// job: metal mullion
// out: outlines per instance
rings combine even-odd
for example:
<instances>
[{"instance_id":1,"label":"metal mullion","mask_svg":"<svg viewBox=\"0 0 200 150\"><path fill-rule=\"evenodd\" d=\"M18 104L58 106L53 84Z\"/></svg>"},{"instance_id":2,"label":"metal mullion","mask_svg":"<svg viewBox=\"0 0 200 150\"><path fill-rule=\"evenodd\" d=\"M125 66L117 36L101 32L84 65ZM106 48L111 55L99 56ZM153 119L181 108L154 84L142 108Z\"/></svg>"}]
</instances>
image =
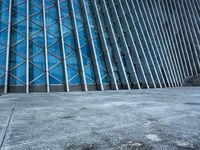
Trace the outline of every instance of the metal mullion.
<instances>
[{"instance_id":1,"label":"metal mullion","mask_svg":"<svg viewBox=\"0 0 200 150\"><path fill-rule=\"evenodd\" d=\"M185 11L182 12L181 9L182 11L180 3L178 3L178 7L180 11L181 17L183 24L182 23L185 33L187 39L190 52L191 56L190 60L191 58L192 61L194 66L193 70L194 68L195 72L195 75L197 75L197 69L195 63L194 57L192 53L192 48L191 47L190 40L189 36L192 36L190 35L190 31L189 30L189 35L188 33L187 26L188 28L187 22L187 18L185 23L184 17L188 17L185 15ZM194 73L192 69L192 75L194 75Z\"/></svg>"},{"instance_id":2,"label":"metal mullion","mask_svg":"<svg viewBox=\"0 0 200 150\"><path fill-rule=\"evenodd\" d=\"M27 6L25 7L27 7L26 10L27 8L26 16L27 14L26 19L26 93L29 93L29 1L26 1Z\"/></svg>"},{"instance_id":3,"label":"metal mullion","mask_svg":"<svg viewBox=\"0 0 200 150\"><path fill-rule=\"evenodd\" d=\"M146 45L148 49L151 60L154 66L154 68L159 84L162 89L163 85L161 83L161 79L159 78L158 71L159 70L161 77L164 83L165 88L166 86L166 84L163 76L161 70L160 65L157 58L155 51L154 52L155 47L153 47L153 43L150 37L150 35L146 24L144 18L144 16L143 16L141 8L140 8L138 0L136 0L137 5L139 6L138 9L139 7L139 12L137 12L141 14L139 15L141 15L144 26L144 29L145 27L144 32L141 28L141 30L143 34L143 36L145 40ZM149 40L152 50L153 55L152 53L151 55L150 48L150 47L148 43L147 44L147 40ZM147 37L149 38L145 38L144 34L145 29L146 30L147 34ZM155 58L155 63L153 60L152 54ZM157 71L156 66L158 66L158 70ZM146 14L146 10L144 9L145 14ZM150 29L151 31L151 27L149 23Z\"/></svg>"},{"instance_id":4,"label":"metal mullion","mask_svg":"<svg viewBox=\"0 0 200 150\"><path fill-rule=\"evenodd\" d=\"M151 54L150 51L149 46L147 42L147 40L144 33L141 23L139 19L139 12L136 11L136 7L134 3L132 2L134 1L131 1L133 10L134 10L136 18L137 18L137 22L139 26L141 33L142 38L143 36L144 42L143 44L145 44L147 48L146 50L147 52L146 51L145 55L149 55L147 56L146 57L150 56L149 57L150 60L147 60L149 64L149 61L151 65L152 63L153 69L154 70L150 70L150 75L152 79L152 81L154 85L155 89L157 87L155 81L153 74L153 72L154 72L159 83L159 86L162 87L160 81L155 65ZM140 40L141 42L141 39Z\"/></svg>"},{"instance_id":5,"label":"metal mullion","mask_svg":"<svg viewBox=\"0 0 200 150\"><path fill-rule=\"evenodd\" d=\"M130 1L131 5L129 7L128 2L126 5L129 11L130 11L131 19L131 25L135 31L137 35L137 41L139 42L141 50L142 50L142 55L144 58L145 63L148 69L148 75L150 75L151 80L153 84L154 88L156 88L155 82L153 76L152 77L152 72L150 68L149 62L148 62L146 54L141 40L140 35L142 35L144 39L145 39L143 35L144 34L139 34L138 30L136 26L136 22L133 18L133 13L132 15L130 8L131 10L131 6L133 10L134 10L136 18L137 16L137 21L138 19L139 21L137 13L135 9L135 7L132 1ZM139 27L142 32L142 30L141 25L139 23ZM149 88L149 82L147 85L147 88ZM148 52L149 54L149 49ZM133 33L132 34L133 36Z\"/></svg>"},{"instance_id":6,"label":"metal mullion","mask_svg":"<svg viewBox=\"0 0 200 150\"><path fill-rule=\"evenodd\" d=\"M9 66L10 52L10 41L11 27L11 20L12 6L12 0L9 0L9 8L8 23L8 30L7 43L7 47L6 58L6 62L5 77L5 82L4 89L4 93L7 93L8 91L8 82L9 70Z\"/></svg>"},{"instance_id":7,"label":"metal mullion","mask_svg":"<svg viewBox=\"0 0 200 150\"><path fill-rule=\"evenodd\" d=\"M119 47L118 47L116 38L114 34L114 31L112 26L111 19L109 15L108 10L106 5L105 0L102 0L102 3L100 3L101 6L104 11L105 15L105 18L108 23L107 26L108 29L110 30L108 34L110 35L110 42L111 42L113 47L112 48L116 49L116 53L114 53L114 56L117 61L117 65L119 66L119 70L122 70L120 71L119 72L119 73L122 83L121 83L124 87L125 85L127 89L130 89L129 81L128 80L125 69L119 49Z\"/></svg>"},{"instance_id":8,"label":"metal mullion","mask_svg":"<svg viewBox=\"0 0 200 150\"><path fill-rule=\"evenodd\" d=\"M156 60L157 65L159 69L160 74L163 81L164 87L166 87L166 82L164 78L163 74L161 70L161 67L162 65L164 69L164 67L163 62L161 56L160 51L159 51L157 43L155 39L151 24L150 23L147 13L146 9L143 3L143 1L141 1L142 5L141 7L143 8L145 14L143 15L140 6L139 8L140 14L141 14L144 25L147 32L147 35L151 45L153 52L153 54ZM159 61L157 57L156 52L153 50L156 49L159 58L161 63L161 65L160 67ZM145 21L144 17L145 19L144 15L145 17L146 15L147 23L145 23ZM152 35L153 39L153 40L151 39L150 34ZM167 82L169 82L168 77L167 75L166 79L167 77ZM149 26L150 30L149 32L147 26ZM153 42L155 43L155 47L153 46ZM138 0L137 2L138 6L139 6ZM161 82L161 87L163 86ZM164 70L165 72L165 69Z\"/></svg>"},{"instance_id":9,"label":"metal mullion","mask_svg":"<svg viewBox=\"0 0 200 150\"><path fill-rule=\"evenodd\" d=\"M94 64L94 67L96 78L97 85L100 86L100 90L102 90L103 92L104 89L101 77L101 73L99 69L99 65L96 52L94 44L92 37L92 33L89 21L90 21L88 16L88 12L86 11L88 11L86 7L85 1L81 1L81 3L82 9L81 9L83 12L84 19L83 19L85 23L86 27L86 36L88 37L90 50L92 51L91 53L92 58L91 62L92 60ZM97 88L99 88L98 86Z\"/></svg>"},{"instance_id":10,"label":"metal mullion","mask_svg":"<svg viewBox=\"0 0 200 150\"><path fill-rule=\"evenodd\" d=\"M192 19L191 12L188 5L188 2L191 7L190 3L191 4L190 2L185 1L186 3L186 9L188 10L188 14L190 19L192 21L190 21L192 25L191 30L193 30L194 34L194 38L199 46L199 43L200 39L198 39L195 29L195 26L192 20L191 19ZM199 72L197 69L197 75L200 71L200 63L197 51L195 43L193 42L194 45L193 45L195 49L194 51L195 53L198 66ZM192 7L191 11L192 9L192 14L194 17L194 12ZM200 29L198 27L197 25L197 29ZM197 31L200 33L200 30ZM195 16L195 20L196 22L196 18Z\"/></svg>"},{"instance_id":11,"label":"metal mullion","mask_svg":"<svg viewBox=\"0 0 200 150\"><path fill-rule=\"evenodd\" d=\"M46 23L46 17L45 4L45 0L42 0L42 4L43 14L43 22L44 36L44 42L45 46L44 44L45 54L45 66L46 78L46 82L47 92L50 92L49 76L49 72L48 61L48 57L47 42L47 38Z\"/></svg>"},{"instance_id":12,"label":"metal mullion","mask_svg":"<svg viewBox=\"0 0 200 150\"><path fill-rule=\"evenodd\" d=\"M178 75L176 71L178 69L175 69L175 63L173 61L172 57L173 57L170 49L172 49L172 46L170 42L170 38L168 33L164 28L163 23L164 19L164 15L161 11L160 15L158 11L158 15L160 19L161 25L165 40L167 48L168 57L166 58L169 58L171 62L173 70L175 81L175 85L178 86L179 86L179 82ZM159 10L162 10L160 6L160 4L158 4ZM156 1L154 0L154 4L156 4Z\"/></svg>"},{"instance_id":13,"label":"metal mullion","mask_svg":"<svg viewBox=\"0 0 200 150\"><path fill-rule=\"evenodd\" d=\"M83 61L81 49L79 39L79 35L77 27L76 18L74 8L73 0L69 0L70 10L72 19L72 23L75 31L75 43L78 55L78 57L79 61L78 61L80 69L81 79L82 84L81 82L81 84L84 91L88 91L86 80L85 72L83 64Z\"/></svg>"},{"instance_id":14,"label":"metal mullion","mask_svg":"<svg viewBox=\"0 0 200 150\"><path fill-rule=\"evenodd\" d=\"M119 39L122 40L122 45L125 50L124 52L126 60L126 63L129 64L130 64L130 66L128 65L126 66L129 71L130 77L130 81L131 83L129 84L134 84L134 80L133 80L135 77L136 83L139 89L141 88L139 82L138 77L136 73L135 67L134 66L133 61L131 57L129 49L127 43L122 26L120 22L120 20L117 12L116 7L113 0L110 0L109 4L112 9L113 7L113 12L110 12L111 14L113 13L113 18L116 25L116 26L119 30L115 29L118 30L114 33L117 33Z\"/></svg>"},{"instance_id":15,"label":"metal mullion","mask_svg":"<svg viewBox=\"0 0 200 150\"><path fill-rule=\"evenodd\" d=\"M197 22L199 36L200 38L200 25L199 27L200 23L200 9L198 8L197 8L198 6L199 8L200 2L199 5L195 5L195 1L192 0L191 8L193 3L197 17L196 24ZM198 54L200 55L200 44L199 42L198 50ZM199 9L199 11L197 10ZM195 18L196 20L196 17ZM199 21L198 22L198 20L199 20ZM199 57L200 57L200 56L199 56Z\"/></svg>"},{"instance_id":16,"label":"metal mullion","mask_svg":"<svg viewBox=\"0 0 200 150\"><path fill-rule=\"evenodd\" d=\"M178 34L177 32L179 42L181 47L180 47L182 54L182 56L181 55L180 53L180 57L182 57L183 55L183 59L182 62L184 60L186 67L185 65L186 69L185 71L184 69L185 73L185 79L188 75L189 77L189 69L187 64L187 59L186 61L187 52L185 56L184 51L184 47L186 51L185 44L185 40L184 42L184 46L183 48L181 38L179 33L178 24L180 24L180 22L178 21L180 21L178 17L176 17L176 14L178 13L174 12L174 16L173 14L174 18L174 20L178 20L176 21L175 22L175 27L178 32ZM172 8L172 1L171 0L169 1L171 6ZM182 27L180 27L180 31L182 35ZM175 5L175 8L177 11L176 7ZM189 59L189 57L187 58ZM188 62L191 63L189 61Z\"/></svg>"},{"instance_id":17,"label":"metal mullion","mask_svg":"<svg viewBox=\"0 0 200 150\"><path fill-rule=\"evenodd\" d=\"M178 66L177 61L174 54L175 48L173 40L172 42L173 37L172 39L171 28L170 31L166 30L167 35L168 39L168 40L170 47L171 50L168 51L170 52L173 59L171 59L175 61L173 62L176 68L175 70L176 70L177 86L180 86L181 82L182 82L180 77L179 70ZM162 0L158 3L160 10L162 10L163 13L161 13L164 21L165 21L165 16L167 19L167 21L169 21L167 15L165 8L165 7Z\"/></svg>"},{"instance_id":18,"label":"metal mullion","mask_svg":"<svg viewBox=\"0 0 200 150\"><path fill-rule=\"evenodd\" d=\"M176 35L175 34L174 28L172 25L172 28L170 28L171 33L170 31L171 40L173 41L175 42L172 42L174 48L174 52L176 60L178 66L179 72L178 71L180 78L179 76L180 80L180 84L182 87L182 84L184 80L185 77L183 76L185 76L184 71L184 69L182 61L183 61L181 56L179 57L178 57L177 52L177 50L179 55L180 55L179 50L179 48ZM169 24L173 25L173 20L172 19L170 12L169 6L168 3L166 5L165 3L166 7L163 6L163 8L167 8L166 9L165 13L166 15L169 19ZM181 57L181 62L178 58L180 58ZM164 2L162 3L164 6ZM176 39L174 40L171 39Z\"/></svg>"},{"instance_id":19,"label":"metal mullion","mask_svg":"<svg viewBox=\"0 0 200 150\"><path fill-rule=\"evenodd\" d=\"M171 59L168 59L172 56L168 54L170 53L167 52L169 48L168 45L167 40L165 35L163 26L162 25L162 21L160 17L160 15L156 6L155 6L156 10L155 8L156 11L154 11L153 6L154 8L152 1L150 0L150 3L152 7L154 18L155 16L155 21L158 28L158 33L160 33L160 37L161 39L160 46L161 44L163 49L164 48L163 52L162 50L164 59L166 58L166 59L168 63L168 65L165 65L169 68L168 71L169 69L169 74L171 78L171 81L172 87L176 86L176 80L174 72L174 67L172 62L171 61L170 63ZM158 16L158 19L156 19L156 16ZM166 55L167 57L164 56ZM155 4L155 0L154 3Z\"/></svg>"},{"instance_id":20,"label":"metal mullion","mask_svg":"<svg viewBox=\"0 0 200 150\"><path fill-rule=\"evenodd\" d=\"M195 20L197 24L199 19L200 20L200 11L198 14L198 10L197 7L194 2L193 0L192 0L188 3L190 3L190 6L194 14L196 14L197 18L195 16ZM200 26L197 25L199 24L196 25L198 30L199 35L200 37ZM192 4L193 4L194 7L192 7ZM192 8L193 8L195 9L193 10ZM200 25L200 21L199 22Z\"/></svg>"},{"instance_id":21,"label":"metal mullion","mask_svg":"<svg viewBox=\"0 0 200 150\"><path fill-rule=\"evenodd\" d=\"M130 24L129 24L127 19L129 16L131 21L133 19L131 15L130 8L129 10L127 1L124 1L125 5L125 8L123 8L122 1L120 0L118 0L118 3L120 8L119 12L121 9L121 18L124 18L124 28L127 32L126 31L127 35L126 38L131 40L130 41L129 44L127 40L127 42L128 48L129 46L131 50L130 54L132 57L133 60L135 56L136 53L137 61L139 62L139 66L143 76L143 78L147 87L148 88L149 88L147 79L144 72L143 66L141 62L140 57L137 50L134 40L134 39L131 32L130 28ZM139 89L141 88L139 83L138 82L139 87L138 85ZM125 13L125 12L126 10L126 12L128 15L127 17ZM136 68L135 71L136 73ZM134 53L135 51L135 55Z\"/></svg>"},{"instance_id":22,"label":"metal mullion","mask_svg":"<svg viewBox=\"0 0 200 150\"><path fill-rule=\"evenodd\" d=\"M183 51L183 55L187 58L189 65L189 67L192 74L193 69L192 71L192 67L191 62L189 55L185 41L186 41L183 31L181 21L180 23L180 18L178 12L177 6L175 5L174 5L177 12L176 15L177 13L176 17L177 15L178 25L176 26L179 26L181 34L181 37L178 33L180 40L181 42L181 38L182 36L183 42L183 44L185 52ZM187 76L190 76L190 73L188 68L188 72ZM186 57L184 54L184 53L186 53ZM175 3L174 0L173 2ZM182 47L182 44L181 45Z\"/></svg>"},{"instance_id":23,"label":"metal mullion","mask_svg":"<svg viewBox=\"0 0 200 150\"><path fill-rule=\"evenodd\" d=\"M198 12L200 13L200 3L198 0L196 0L194 3L196 2L197 5L195 5L199 8L196 10L199 10Z\"/></svg>"},{"instance_id":24,"label":"metal mullion","mask_svg":"<svg viewBox=\"0 0 200 150\"><path fill-rule=\"evenodd\" d=\"M163 66L163 70L166 75L166 77L167 83L165 83L167 87L168 84L169 87L173 86L173 81L171 77L171 75L169 71L168 65L163 65L166 63L168 63L165 58L162 47L161 42L158 36L158 33L155 25L155 21L157 24L157 20L156 19L154 20L152 15L152 11L151 13L149 6L147 2L145 2L147 7L148 13L149 11L150 19L148 17L146 10L145 10L146 18L150 27L151 33L153 36L153 40L156 46L156 47L158 54L159 58L160 56L161 65ZM142 2L143 8L145 9L145 7L143 1ZM156 33L153 33L153 28L154 30ZM156 40L157 38L158 42L157 44ZM153 12L154 14L154 9ZM151 19L151 24L150 22ZM151 25L152 22L152 27ZM160 47L160 49L158 48ZM159 44L159 47L158 46ZM162 71L161 72L162 74Z\"/></svg>"}]
</instances>

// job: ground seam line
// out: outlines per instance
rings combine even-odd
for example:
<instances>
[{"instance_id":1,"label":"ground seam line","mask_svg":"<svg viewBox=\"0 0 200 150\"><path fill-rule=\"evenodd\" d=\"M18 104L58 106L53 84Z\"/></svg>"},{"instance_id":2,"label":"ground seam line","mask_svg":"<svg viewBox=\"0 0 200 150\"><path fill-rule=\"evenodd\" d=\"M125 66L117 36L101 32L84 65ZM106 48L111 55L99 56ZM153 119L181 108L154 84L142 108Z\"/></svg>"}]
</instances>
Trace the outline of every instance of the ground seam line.
<instances>
[{"instance_id":1,"label":"ground seam line","mask_svg":"<svg viewBox=\"0 0 200 150\"><path fill-rule=\"evenodd\" d=\"M15 103L12 107L9 119L8 120L5 130L3 134L3 136L0 142L0 150L1 150L1 149L3 146L4 141L9 127L13 114L14 110L16 106L16 100Z\"/></svg>"}]
</instances>

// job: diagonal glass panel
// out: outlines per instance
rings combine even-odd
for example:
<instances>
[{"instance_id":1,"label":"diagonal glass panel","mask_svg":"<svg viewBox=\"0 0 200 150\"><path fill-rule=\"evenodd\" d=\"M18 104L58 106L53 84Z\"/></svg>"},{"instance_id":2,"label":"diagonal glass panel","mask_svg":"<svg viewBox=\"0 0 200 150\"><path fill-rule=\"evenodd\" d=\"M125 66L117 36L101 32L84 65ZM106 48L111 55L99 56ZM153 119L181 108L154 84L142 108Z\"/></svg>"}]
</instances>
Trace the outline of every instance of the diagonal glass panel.
<instances>
[{"instance_id":1,"label":"diagonal glass panel","mask_svg":"<svg viewBox=\"0 0 200 150\"><path fill-rule=\"evenodd\" d=\"M50 80L50 84L64 84L64 74L63 76L64 70L64 65L62 61L63 55L62 57L62 52L61 39L60 41L61 36L59 27L58 14L57 5L57 1L55 0L45 0L45 10L47 30L47 38L48 56L48 61Z\"/></svg>"},{"instance_id":2,"label":"diagonal glass panel","mask_svg":"<svg viewBox=\"0 0 200 150\"><path fill-rule=\"evenodd\" d=\"M42 85L46 84L45 64L44 49L44 41L43 22L42 5L42 1L40 0L30 0L29 3L29 35L30 33L29 42L29 80L31 85Z\"/></svg>"}]
</instances>

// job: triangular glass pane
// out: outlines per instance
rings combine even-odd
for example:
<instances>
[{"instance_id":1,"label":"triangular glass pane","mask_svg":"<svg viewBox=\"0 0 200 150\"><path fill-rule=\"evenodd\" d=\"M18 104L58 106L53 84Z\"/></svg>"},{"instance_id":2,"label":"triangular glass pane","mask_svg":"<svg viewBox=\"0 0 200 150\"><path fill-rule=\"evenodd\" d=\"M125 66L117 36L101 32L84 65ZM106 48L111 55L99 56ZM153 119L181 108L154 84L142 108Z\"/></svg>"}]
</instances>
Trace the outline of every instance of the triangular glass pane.
<instances>
[{"instance_id":1,"label":"triangular glass pane","mask_svg":"<svg viewBox=\"0 0 200 150\"><path fill-rule=\"evenodd\" d=\"M90 53L88 45L86 45L82 47L81 50L82 54L88 57L90 56Z\"/></svg>"},{"instance_id":2,"label":"triangular glass pane","mask_svg":"<svg viewBox=\"0 0 200 150\"><path fill-rule=\"evenodd\" d=\"M61 84L59 81L50 76L49 78L50 82L50 84Z\"/></svg>"},{"instance_id":3,"label":"triangular glass pane","mask_svg":"<svg viewBox=\"0 0 200 150\"><path fill-rule=\"evenodd\" d=\"M79 38L80 46L81 46L85 45L87 41L84 39L80 37Z\"/></svg>"},{"instance_id":4,"label":"triangular glass pane","mask_svg":"<svg viewBox=\"0 0 200 150\"><path fill-rule=\"evenodd\" d=\"M16 68L9 73L13 75L16 77L16 78L24 82L25 82L26 78L26 67L25 63L21 65ZM19 83L18 81L17 83Z\"/></svg>"},{"instance_id":5,"label":"triangular glass pane","mask_svg":"<svg viewBox=\"0 0 200 150\"><path fill-rule=\"evenodd\" d=\"M38 54L32 58L31 57L30 61L38 66L42 69L44 70L45 68L45 62L44 64L45 60L44 57L44 53L40 53Z\"/></svg>"},{"instance_id":6,"label":"triangular glass pane","mask_svg":"<svg viewBox=\"0 0 200 150\"><path fill-rule=\"evenodd\" d=\"M29 66L29 74L30 82L37 78L37 77L43 73L45 73L37 67L31 64Z\"/></svg>"},{"instance_id":7,"label":"triangular glass pane","mask_svg":"<svg viewBox=\"0 0 200 150\"><path fill-rule=\"evenodd\" d=\"M5 51L1 53L0 54L0 68L3 68L1 67L5 68L6 58L6 51Z\"/></svg>"},{"instance_id":8,"label":"triangular glass pane","mask_svg":"<svg viewBox=\"0 0 200 150\"><path fill-rule=\"evenodd\" d=\"M62 64L60 64L58 65L49 71L49 73L57 79L61 81L62 84L64 80L62 79L64 79L63 74L64 76L63 72L63 68Z\"/></svg>"},{"instance_id":9,"label":"triangular glass pane","mask_svg":"<svg viewBox=\"0 0 200 150\"><path fill-rule=\"evenodd\" d=\"M11 39L11 43L15 44L16 43L23 40L24 39L25 39L23 35L17 32L11 31L11 36L12 34Z\"/></svg>"},{"instance_id":10,"label":"triangular glass pane","mask_svg":"<svg viewBox=\"0 0 200 150\"><path fill-rule=\"evenodd\" d=\"M36 34L30 39L32 40L38 44L43 47L44 45L44 36L43 32L40 32Z\"/></svg>"},{"instance_id":11,"label":"triangular glass pane","mask_svg":"<svg viewBox=\"0 0 200 150\"><path fill-rule=\"evenodd\" d=\"M4 85L2 86L4 86L5 82L5 77L3 76L1 77L0 78L0 86Z\"/></svg>"},{"instance_id":12,"label":"triangular glass pane","mask_svg":"<svg viewBox=\"0 0 200 150\"><path fill-rule=\"evenodd\" d=\"M21 3L13 7L14 9L23 14L24 14L25 11L26 13L26 2L22 3ZM21 2L21 1L20 0L20 2Z\"/></svg>"},{"instance_id":13,"label":"triangular glass pane","mask_svg":"<svg viewBox=\"0 0 200 150\"><path fill-rule=\"evenodd\" d=\"M58 36L59 35L59 31L58 24L56 23L52 25L47 28L47 31L55 36Z\"/></svg>"},{"instance_id":14,"label":"triangular glass pane","mask_svg":"<svg viewBox=\"0 0 200 150\"><path fill-rule=\"evenodd\" d=\"M18 44L12 47L11 50L13 50L17 52L19 54L25 57L26 55L26 43L27 42L23 41Z\"/></svg>"},{"instance_id":15,"label":"triangular glass pane","mask_svg":"<svg viewBox=\"0 0 200 150\"><path fill-rule=\"evenodd\" d=\"M10 54L10 61L9 59L10 63L9 64L11 68L23 62L24 62L24 58L23 58L19 56L15 53L12 51L10 52L11 56Z\"/></svg>"},{"instance_id":16,"label":"triangular glass pane","mask_svg":"<svg viewBox=\"0 0 200 150\"><path fill-rule=\"evenodd\" d=\"M37 13L41 11L41 9L39 9L39 8L35 6L30 3L30 4L29 8L30 6L29 10L29 14L32 15Z\"/></svg>"},{"instance_id":17,"label":"triangular glass pane","mask_svg":"<svg viewBox=\"0 0 200 150\"><path fill-rule=\"evenodd\" d=\"M72 67L78 70L78 66L77 59L75 55L71 55L71 56L67 58L67 64L71 64L69 65L74 66Z\"/></svg>"},{"instance_id":18,"label":"triangular glass pane","mask_svg":"<svg viewBox=\"0 0 200 150\"><path fill-rule=\"evenodd\" d=\"M49 53L48 54L48 59L52 61L49 61L49 68L50 68L56 64L60 62L60 60L56 57L52 55Z\"/></svg>"},{"instance_id":19,"label":"triangular glass pane","mask_svg":"<svg viewBox=\"0 0 200 150\"><path fill-rule=\"evenodd\" d=\"M39 13L35 15L30 18L31 20L31 21L40 26L43 26L43 17L42 13Z\"/></svg>"},{"instance_id":20,"label":"triangular glass pane","mask_svg":"<svg viewBox=\"0 0 200 150\"><path fill-rule=\"evenodd\" d=\"M49 47L48 46L48 51L49 51L55 55L59 57L60 55L61 57L61 46L60 42L57 42L54 44Z\"/></svg>"},{"instance_id":21,"label":"triangular glass pane","mask_svg":"<svg viewBox=\"0 0 200 150\"><path fill-rule=\"evenodd\" d=\"M0 22L0 33L3 29L4 31L8 26L8 25L2 22ZM1 16L0 18L1 20Z\"/></svg>"},{"instance_id":22,"label":"triangular glass pane","mask_svg":"<svg viewBox=\"0 0 200 150\"><path fill-rule=\"evenodd\" d=\"M80 84L80 75L77 75L76 77L69 81L69 84L73 85L74 84Z\"/></svg>"},{"instance_id":23,"label":"triangular glass pane","mask_svg":"<svg viewBox=\"0 0 200 150\"><path fill-rule=\"evenodd\" d=\"M0 43L2 43L6 44L7 42L7 33L8 35L7 30L0 32Z\"/></svg>"},{"instance_id":24,"label":"triangular glass pane","mask_svg":"<svg viewBox=\"0 0 200 150\"><path fill-rule=\"evenodd\" d=\"M46 84L46 75L45 74L43 75L39 78L30 84L38 85L36 84Z\"/></svg>"},{"instance_id":25,"label":"triangular glass pane","mask_svg":"<svg viewBox=\"0 0 200 150\"><path fill-rule=\"evenodd\" d=\"M68 67L68 75L69 81L71 79L76 75L77 75L78 72L69 66Z\"/></svg>"},{"instance_id":26,"label":"triangular glass pane","mask_svg":"<svg viewBox=\"0 0 200 150\"><path fill-rule=\"evenodd\" d=\"M73 34L72 34L70 35L69 35L65 37L64 38L64 42L68 45L74 48L75 47L74 43L75 45L74 40Z\"/></svg>"}]
</instances>

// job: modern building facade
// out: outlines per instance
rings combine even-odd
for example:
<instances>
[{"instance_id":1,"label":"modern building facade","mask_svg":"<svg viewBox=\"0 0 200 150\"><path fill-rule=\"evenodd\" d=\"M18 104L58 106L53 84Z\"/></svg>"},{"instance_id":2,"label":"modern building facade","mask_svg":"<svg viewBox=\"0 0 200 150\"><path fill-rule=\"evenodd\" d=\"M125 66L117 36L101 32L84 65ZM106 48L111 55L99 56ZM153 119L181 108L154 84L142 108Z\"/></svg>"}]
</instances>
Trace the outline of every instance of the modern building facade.
<instances>
[{"instance_id":1,"label":"modern building facade","mask_svg":"<svg viewBox=\"0 0 200 150\"><path fill-rule=\"evenodd\" d=\"M200 0L0 0L0 92L8 93L11 92L35 92L74 91L103 90L112 89L116 90L123 89L160 88L181 86L186 77L200 74Z\"/></svg>"}]
</instances>

